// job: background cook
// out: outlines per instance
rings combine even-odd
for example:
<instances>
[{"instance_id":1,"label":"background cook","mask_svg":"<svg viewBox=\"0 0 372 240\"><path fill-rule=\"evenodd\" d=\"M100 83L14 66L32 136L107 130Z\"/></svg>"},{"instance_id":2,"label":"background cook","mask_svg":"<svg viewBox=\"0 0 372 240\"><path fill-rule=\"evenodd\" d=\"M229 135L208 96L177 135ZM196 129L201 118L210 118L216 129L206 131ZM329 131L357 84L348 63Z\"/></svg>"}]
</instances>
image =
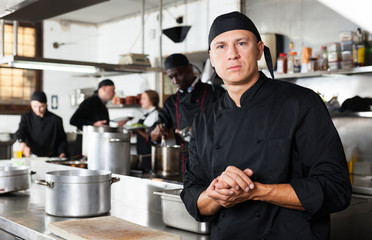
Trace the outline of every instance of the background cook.
<instances>
[{"instance_id":1,"label":"background cook","mask_svg":"<svg viewBox=\"0 0 372 240\"><path fill-rule=\"evenodd\" d=\"M109 114L106 104L108 101L112 100L115 95L115 86L113 81L109 79L104 79L98 84L98 88L94 95L86 99L80 104L78 108L73 115L70 120L70 124L77 127L80 130L82 130L84 125L101 126L109 126L110 121ZM75 157L81 156L82 152L82 137L79 133L76 138L73 155ZM122 126L126 121L118 122L118 126Z\"/></svg>"},{"instance_id":2,"label":"background cook","mask_svg":"<svg viewBox=\"0 0 372 240\"><path fill-rule=\"evenodd\" d=\"M159 119L154 129L151 131L150 136L151 140L156 144L160 142L162 135L167 135L170 128L179 129L183 129L187 127L191 127L194 117L204 108L218 99L225 91L224 89L218 86L214 86L201 82L199 77L194 77L193 67L185 55L177 53L169 56L165 59L164 65L167 72L167 75L177 90L176 94L171 95L165 100L164 105L159 114ZM187 149L188 143L184 142L176 133L176 143L181 146L181 149ZM187 153L182 153L182 164L180 164L182 174L184 170L183 165L187 158Z\"/></svg>"},{"instance_id":3,"label":"background cook","mask_svg":"<svg viewBox=\"0 0 372 240\"><path fill-rule=\"evenodd\" d=\"M57 156L62 158L67 156L67 144L66 135L63 126L63 120L55 114L48 111L47 106L47 98L45 93L41 91L35 91L31 97L31 110L21 116L21 121L18 129L15 134L15 139L21 143L22 153L25 157L29 157L32 154L42 157L55 157Z\"/></svg>"}]
</instances>

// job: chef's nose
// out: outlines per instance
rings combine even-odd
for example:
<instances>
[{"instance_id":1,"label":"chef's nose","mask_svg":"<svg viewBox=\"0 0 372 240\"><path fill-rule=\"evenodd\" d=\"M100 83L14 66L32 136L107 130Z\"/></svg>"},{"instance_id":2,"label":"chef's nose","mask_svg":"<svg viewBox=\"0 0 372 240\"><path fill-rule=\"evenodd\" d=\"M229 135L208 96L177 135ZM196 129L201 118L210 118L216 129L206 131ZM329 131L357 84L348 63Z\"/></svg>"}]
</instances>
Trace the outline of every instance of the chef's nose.
<instances>
[{"instance_id":1,"label":"chef's nose","mask_svg":"<svg viewBox=\"0 0 372 240\"><path fill-rule=\"evenodd\" d=\"M228 48L228 58L232 60L235 59L239 58L239 55L237 47L234 45L230 46Z\"/></svg>"}]
</instances>

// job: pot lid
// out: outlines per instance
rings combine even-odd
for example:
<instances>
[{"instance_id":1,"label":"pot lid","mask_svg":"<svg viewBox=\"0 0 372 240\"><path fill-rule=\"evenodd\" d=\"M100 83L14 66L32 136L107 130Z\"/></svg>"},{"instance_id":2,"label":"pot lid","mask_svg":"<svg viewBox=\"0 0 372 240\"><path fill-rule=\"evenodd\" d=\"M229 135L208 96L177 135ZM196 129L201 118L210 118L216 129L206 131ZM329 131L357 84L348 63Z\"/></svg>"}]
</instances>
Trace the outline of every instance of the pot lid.
<instances>
[{"instance_id":1,"label":"pot lid","mask_svg":"<svg viewBox=\"0 0 372 240\"><path fill-rule=\"evenodd\" d=\"M28 174L28 167L24 166L1 166L0 169L0 177L3 176L10 176L21 175Z\"/></svg>"},{"instance_id":2,"label":"pot lid","mask_svg":"<svg viewBox=\"0 0 372 240\"><path fill-rule=\"evenodd\" d=\"M82 169L78 170L69 170L53 171L47 172L45 176L45 180L49 182L60 183L94 183L105 182L111 180L111 172L106 170L89 170Z\"/></svg>"}]
</instances>

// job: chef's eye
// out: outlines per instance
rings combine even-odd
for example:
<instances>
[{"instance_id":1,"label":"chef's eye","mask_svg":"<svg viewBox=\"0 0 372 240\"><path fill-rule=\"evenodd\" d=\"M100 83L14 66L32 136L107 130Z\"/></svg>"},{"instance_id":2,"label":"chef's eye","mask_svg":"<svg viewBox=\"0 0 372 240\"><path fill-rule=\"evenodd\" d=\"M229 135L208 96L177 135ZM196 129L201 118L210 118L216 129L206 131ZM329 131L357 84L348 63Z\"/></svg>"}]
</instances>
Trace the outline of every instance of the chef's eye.
<instances>
[{"instance_id":1,"label":"chef's eye","mask_svg":"<svg viewBox=\"0 0 372 240\"><path fill-rule=\"evenodd\" d=\"M238 45L241 46L242 46L246 45L246 42L238 42Z\"/></svg>"},{"instance_id":2,"label":"chef's eye","mask_svg":"<svg viewBox=\"0 0 372 240\"><path fill-rule=\"evenodd\" d=\"M225 46L221 44L222 45L217 45L216 48L219 49L223 49Z\"/></svg>"}]
</instances>

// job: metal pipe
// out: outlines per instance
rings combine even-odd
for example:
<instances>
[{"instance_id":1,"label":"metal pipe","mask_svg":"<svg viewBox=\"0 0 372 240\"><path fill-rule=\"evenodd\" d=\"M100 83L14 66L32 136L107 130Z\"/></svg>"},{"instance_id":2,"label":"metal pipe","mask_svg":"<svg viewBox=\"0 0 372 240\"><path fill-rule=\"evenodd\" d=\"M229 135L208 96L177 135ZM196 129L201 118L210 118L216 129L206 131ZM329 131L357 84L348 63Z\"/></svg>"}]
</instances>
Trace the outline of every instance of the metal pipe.
<instances>
[{"instance_id":1,"label":"metal pipe","mask_svg":"<svg viewBox=\"0 0 372 240\"><path fill-rule=\"evenodd\" d=\"M145 19L144 21L145 17L145 0L142 0L142 4L141 17L141 26L142 40L141 38L142 42L142 54L144 54L144 49L145 39L144 34L145 36Z\"/></svg>"},{"instance_id":2,"label":"metal pipe","mask_svg":"<svg viewBox=\"0 0 372 240\"><path fill-rule=\"evenodd\" d=\"M162 15L163 5L163 1L161 0L159 0L160 5L159 8L159 66L161 67L163 66L162 55Z\"/></svg>"},{"instance_id":3,"label":"metal pipe","mask_svg":"<svg viewBox=\"0 0 372 240\"><path fill-rule=\"evenodd\" d=\"M18 44L18 21L13 21L13 55L16 56L18 55L18 48L17 50Z\"/></svg>"},{"instance_id":4,"label":"metal pipe","mask_svg":"<svg viewBox=\"0 0 372 240\"><path fill-rule=\"evenodd\" d=\"M1 30L0 37L1 44L0 49L0 56L3 57L4 57L5 53L4 50L4 34L5 36L4 31L5 27L4 26L4 19L1 19L0 21L1 27L0 32Z\"/></svg>"}]
</instances>

